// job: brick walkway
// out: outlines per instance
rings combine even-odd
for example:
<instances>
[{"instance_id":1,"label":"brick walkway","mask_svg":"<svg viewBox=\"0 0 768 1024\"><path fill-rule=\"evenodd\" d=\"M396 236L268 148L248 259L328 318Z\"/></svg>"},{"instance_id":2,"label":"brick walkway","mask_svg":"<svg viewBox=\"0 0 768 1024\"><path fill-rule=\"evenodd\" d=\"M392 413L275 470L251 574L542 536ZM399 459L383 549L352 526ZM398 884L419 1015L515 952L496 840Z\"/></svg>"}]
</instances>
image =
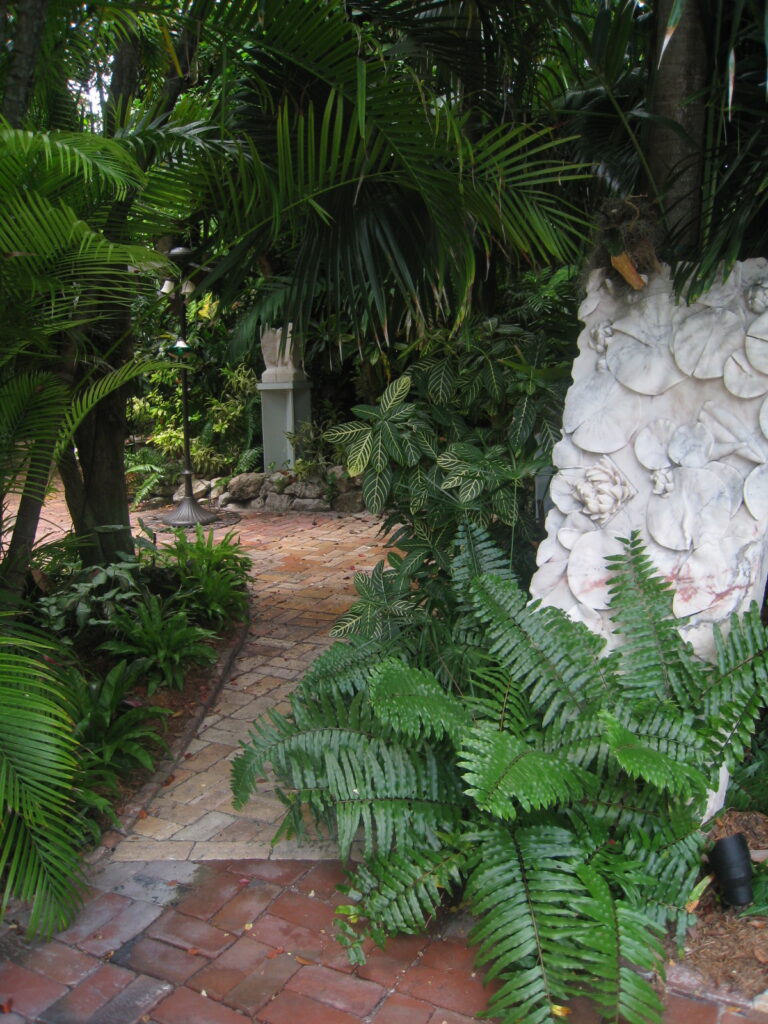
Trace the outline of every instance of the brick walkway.
<instances>
[{"instance_id":1,"label":"brick walkway","mask_svg":"<svg viewBox=\"0 0 768 1024\"><path fill-rule=\"evenodd\" d=\"M342 899L334 887L344 877L333 846L269 845L282 809L268 781L241 813L231 807L229 765L252 720L270 707L280 707L308 665L329 643L327 628L352 601L354 571L371 569L382 553L375 522L367 517L300 516L271 517L247 513L236 529L254 559L252 622L219 695L174 763L161 764L157 777L128 810L124 831L109 833L90 859L88 901L76 921L49 943L26 944L13 924L0 926L0 1016L4 1024L347 1024L467 1024L484 1009L487 994L465 941L467 922L459 915L448 915L425 935L401 937L370 953L366 965L352 969L333 937L334 906ZM768 1024L768 1014L757 1013L731 993L716 1000L683 971L673 969L664 1022L672 1024ZM578 1000L571 1005L570 1024L596 1024L601 1019L589 1004ZM52 532L66 520L60 509L46 513Z\"/></svg>"}]
</instances>

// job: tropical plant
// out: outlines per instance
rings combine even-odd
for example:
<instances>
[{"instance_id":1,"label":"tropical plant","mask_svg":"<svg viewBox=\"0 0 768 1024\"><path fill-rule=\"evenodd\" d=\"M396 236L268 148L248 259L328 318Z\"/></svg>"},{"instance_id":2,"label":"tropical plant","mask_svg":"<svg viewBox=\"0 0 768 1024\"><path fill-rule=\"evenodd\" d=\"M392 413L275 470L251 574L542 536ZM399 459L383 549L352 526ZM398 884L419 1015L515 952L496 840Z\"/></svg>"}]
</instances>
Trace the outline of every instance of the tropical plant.
<instances>
[{"instance_id":1,"label":"tropical plant","mask_svg":"<svg viewBox=\"0 0 768 1024\"><path fill-rule=\"evenodd\" d=\"M134 559L94 569L81 569L68 573L59 581L51 580L51 592L38 597L34 607L34 619L39 626L57 636L64 642L75 642L86 633L88 644L93 642L94 632L108 628L115 614L121 609L131 610L139 600L142 590L139 574L139 563Z\"/></svg>"},{"instance_id":2,"label":"tropical plant","mask_svg":"<svg viewBox=\"0 0 768 1024\"><path fill-rule=\"evenodd\" d=\"M166 708L145 705L131 696L140 680L146 664L139 659L131 663L120 661L101 676L89 680L79 671L68 675L67 697L74 724L73 734L79 745L77 753L78 765L76 784L80 790L117 792L117 783L123 772L141 768L150 771L155 767L150 748L166 749L166 745L156 726L171 712Z\"/></svg>"},{"instance_id":3,"label":"tropical plant","mask_svg":"<svg viewBox=\"0 0 768 1024\"><path fill-rule=\"evenodd\" d=\"M208 643L215 634L190 623L184 610L174 606L172 601L165 601L152 594L147 594L128 611L120 610L112 617L111 627L118 638L106 641L100 645L102 650L142 661L143 678L150 696L161 686L183 689L186 669L192 664L209 665L216 661L216 652Z\"/></svg>"},{"instance_id":4,"label":"tropical plant","mask_svg":"<svg viewBox=\"0 0 768 1024\"><path fill-rule=\"evenodd\" d=\"M244 804L268 764L277 773L288 812L279 834L307 835L305 812L337 838L343 858L362 835L364 863L350 874L347 905L340 906L342 940L358 962L366 935L379 943L399 931L418 931L449 895L462 898L478 920L470 935L489 978L501 982L489 1003L489 1015L535 1024L563 1015L562 1001L585 991L614 1019L639 1024L661 1020L661 1002L645 971L663 975L661 936L669 924L680 941L689 920L686 905L700 869L706 794L723 762L732 767L741 757L768 698L768 634L756 608L730 621L727 634L715 628L716 664L700 662L678 632L668 585L656 576L637 536L625 541L625 553L611 560L611 613L621 646L606 655L603 640L556 609L531 606L513 580L477 570L504 567L504 557L474 527L461 531L452 575L458 596L449 642L468 651L460 674L406 633L334 646L319 658L292 698L292 714L259 721L232 769L236 805Z\"/></svg>"},{"instance_id":5,"label":"tropical plant","mask_svg":"<svg viewBox=\"0 0 768 1024\"><path fill-rule=\"evenodd\" d=\"M550 465L549 453L557 438L570 358L577 330L575 316L562 310L573 306L568 274L562 271L556 278L544 274L509 297L516 314L515 321L487 320L467 325L456 334L436 330L404 353L405 373L388 385L378 404L352 407L357 420L329 428L324 437L343 450L347 472L352 476L362 474L363 497L370 512L387 512L385 528L394 531L390 542L407 556L397 564L404 573L447 572L456 532L461 523L473 522L492 530L497 543L508 552L521 579L528 579L533 569L533 546L542 531L535 495L535 477Z\"/></svg>"},{"instance_id":6,"label":"tropical plant","mask_svg":"<svg viewBox=\"0 0 768 1024\"><path fill-rule=\"evenodd\" d=\"M183 607L190 620L208 626L221 626L240 618L245 614L248 604L247 582L253 564L232 531L216 540L212 529L206 533L198 524L193 540L182 530L174 530L174 540L148 556L152 563L169 571L175 587L175 598Z\"/></svg>"},{"instance_id":7,"label":"tropical plant","mask_svg":"<svg viewBox=\"0 0 768 1024\"><path fill-rule=\"evenodd\" d=\"M125 466L128 484L133 496L132 508L136 509L144 501L161 491L171 494L175 488L175 481L180 472L180 463L165 456L155 448L147 445L136 448L125 449Z\"/></svg>"},{"instance_id":8,"label":"tropical plant","mask_svg":"<svg viewBox=\"0 0 768 1024\"><path fill-rule=\"evenodd\" d=\"M11 897L30 902L29 932L48 934L65 925L81 903L82 879L78 855L83 836L75 807L76 742L72 734L72 723L62 696L63 685L58 665L60 653L52 641L23 629L6 617L0 624L0 892L0 918L4 915Z\"/></svg>"}]
</instances>

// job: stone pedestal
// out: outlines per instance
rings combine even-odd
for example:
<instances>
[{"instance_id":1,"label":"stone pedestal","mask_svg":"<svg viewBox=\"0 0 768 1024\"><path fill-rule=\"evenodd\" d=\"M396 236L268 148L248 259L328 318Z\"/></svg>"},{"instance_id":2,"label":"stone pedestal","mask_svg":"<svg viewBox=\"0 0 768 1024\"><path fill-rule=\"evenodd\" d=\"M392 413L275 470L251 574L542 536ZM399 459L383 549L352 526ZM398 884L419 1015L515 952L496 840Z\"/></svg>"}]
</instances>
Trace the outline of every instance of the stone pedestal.
<instances>
[{"instance_id":1,"label":"stone pedestal","mask_svg":"<svg viewBox=\"0 0 768 1024\"><path fill-rule=\"evenodd\" d=\"M303 370L294 362L294 347L289 323L285 343L282 329L264 328L261 337L261 346L265 367L259 387L261 393L264 466L266 470L289 468L294 465L295 455L293 447L286 435L296 433L302 424L311 421L310 391L311 386Z\"/></svg>"},{"instance_id":2,"label":"stone pedestal","mask_svg":"<svg viewBox=\"0 0 768 1024\"><path fill-rule=\"evenodd\" d=\"M303 423L311 422L310 394L311 385L306 378L283 381L266 380L262 379L259 388L261 396L264 465L265 469L274 468L279 469L293 467L295 459L293 446L285 435L295 433Z\"/></svg>"}]
</instances>

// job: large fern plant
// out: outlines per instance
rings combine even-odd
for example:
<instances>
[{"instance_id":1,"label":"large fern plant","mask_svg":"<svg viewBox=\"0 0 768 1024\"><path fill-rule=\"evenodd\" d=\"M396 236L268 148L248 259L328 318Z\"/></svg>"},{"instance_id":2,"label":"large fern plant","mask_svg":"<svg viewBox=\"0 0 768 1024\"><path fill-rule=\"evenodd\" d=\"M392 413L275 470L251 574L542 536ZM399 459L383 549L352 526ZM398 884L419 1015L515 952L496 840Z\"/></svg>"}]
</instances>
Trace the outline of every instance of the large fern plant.
<instances>
[{"instance_id":1,"label":"large fern plant","mask_svg":"<svg viewBox=\"0 0 768 1024\"><path fill-rule=\"evenodd\" d=\"M612 617L622 644L605 655L603 641L556 609L535 607L511 579L477 571L504 563L475 529L463 530L453 573L458 606L451 641L465 657L440 661L407 633L335 645L316 662L292 699L292 715L259 721L232 771L236 800L243 804L268 763L284 785L288 813L281 832L305 834L305 810L337 836L343 857L360 840L365 858L349 881L349 905L341 908L341 937L358 960L366 934L380 943L398 931L419 931L449 894L462 896L478 920L470 936L488 978L501 983L489 1001L489 1013L509 1022L534 1024L562 1015L561 1002L586 990L612 1019L636 1023L660 1020L661 1002L650 976L663 973L661 937L670 925L681 939L688 922L686 905L700 868L702 811L720 764L738 761L768 695L767 640L756 607L716 634L717 663L700 662L675 628L669 588L657 577L636 536L613 562ZM461 676L444 666L462 664Z\"/></svg>"}]
</instances>

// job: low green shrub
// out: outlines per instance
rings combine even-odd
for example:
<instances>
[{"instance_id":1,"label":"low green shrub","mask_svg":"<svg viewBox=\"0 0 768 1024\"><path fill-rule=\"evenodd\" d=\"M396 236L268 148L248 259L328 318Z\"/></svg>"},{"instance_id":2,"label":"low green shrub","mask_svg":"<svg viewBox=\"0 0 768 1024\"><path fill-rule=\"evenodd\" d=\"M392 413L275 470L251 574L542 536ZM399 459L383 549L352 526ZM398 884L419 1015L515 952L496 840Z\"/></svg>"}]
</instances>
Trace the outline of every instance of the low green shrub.
<instances>
[{"instance_id":1,"label":"low green shrub","mask_svg":"<svg viewBox=\"0 0 768 1024\"><path fill-rule=\"evenodd\" d=\"M209 642L215 638L215 633L189 622L186 611L153 595L146 595L129 610L119 610L112 619L112 629L118 638L100 644L100 650L142 661L142 674L149 696L162 686L181 690L184 685L185 673L190 665L207 665L216 661L217 654Z\"/></svg>"},{"instance_id":2,"label":"low green shrub","mask_svg":"<svg viewBox=\"0 0 768 1024\"><path fill-rule=\"evenodd\" d=\"M153 558L154 563L171 571L177 586L176 600L183 606L190 620L209 627L218 627L242 618L248 607L247 583L252 566L251 561L231 531L219 539L214 539L213 530L206 533L198 524L193 540L182 530L175 531L173 542L161 548Z\"/></svg>"},{"instance_id":3,"label":"low green shrub","mask_svg":"<svg viewBox=\"0 0 768 1024\"><path fill-rule=\"evenodd\" d=\"M275 713L258 723L233 767L232 784L238 807L244 803L269 765L279 778L288 813L279 833L306 836L306 813L337 837L343 858L362 835L363 864L350 875L347 905L339 906L341 939L358 963L368 935L381 945L390 934L421 929L447 898L462 898L478 920L469 937L489 978L502 982L487 1011L507 1022L536 1024L560 1017L562 1002L585 991L613 1016L637 1024L661 1020L661 1002L645 971L663 974L662 936L668 926L680 941L689 921L686 905L698 876L704 839L701 824L708 787L715 787L720 764L737 765L768 697L768 634L755 607L730 621L727 636L716 629L717 663L701 662L678 632L669 586L656 577L636 535L625 543L624 555L612 560L611 613L623 643L606 655L603 640L555 608L532 607L505 567L506 559L476 528L462 529L452 568L453 616L437 637L439 649L423 644L417 628L377 631L334 646L318 660L293 696L289 717Z\"/></svg>"},{"instance_id":4,"label":"low green shrub","mask_svg":"<svg viewBox=\"0 0 768 1024\"><path fill-rule=\"evenodd\" d=\"M143 658L132 662L120 661L101 676L88 679L78 670L67 675L66 697L74 725L73 734L78 744L78 768L76 784L80 791L82 803L109 814L112 806L100 799L101 793L118 793L118 780L125 772L140 768L150 771L154 768L154 758L149 752L151 748L163 750L168 748L158 731L158 726L169 713L168 709L136 702L131 696L146 667Z\"/></svg>"}]
</instances>

